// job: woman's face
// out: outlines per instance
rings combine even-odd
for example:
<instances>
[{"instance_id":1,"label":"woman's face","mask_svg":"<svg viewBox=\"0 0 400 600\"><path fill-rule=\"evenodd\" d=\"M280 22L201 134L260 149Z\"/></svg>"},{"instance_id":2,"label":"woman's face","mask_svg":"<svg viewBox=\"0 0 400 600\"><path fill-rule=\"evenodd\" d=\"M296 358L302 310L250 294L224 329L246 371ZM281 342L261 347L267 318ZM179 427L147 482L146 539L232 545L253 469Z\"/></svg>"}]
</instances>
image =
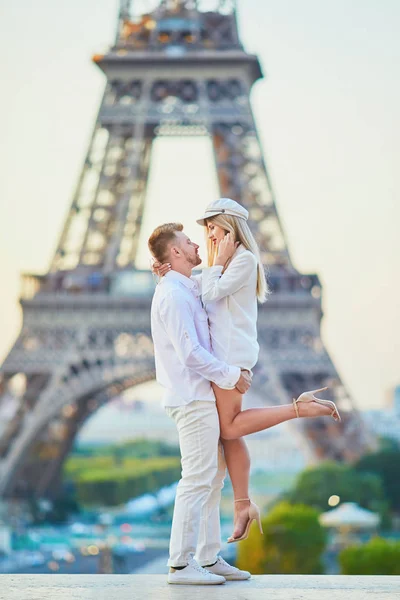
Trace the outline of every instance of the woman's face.
<instances>
[{"instance_id":1,"label":"woman's face","mask_svg":"<svg viewBox=\"0 0 400 600\"><path fill-rule=\"evenodd\" d=\"M217 246L224 237L226 233L226 231L211 221L207 222L208 237L212 242L214 246Z\"/></svg>"}]
</instances>

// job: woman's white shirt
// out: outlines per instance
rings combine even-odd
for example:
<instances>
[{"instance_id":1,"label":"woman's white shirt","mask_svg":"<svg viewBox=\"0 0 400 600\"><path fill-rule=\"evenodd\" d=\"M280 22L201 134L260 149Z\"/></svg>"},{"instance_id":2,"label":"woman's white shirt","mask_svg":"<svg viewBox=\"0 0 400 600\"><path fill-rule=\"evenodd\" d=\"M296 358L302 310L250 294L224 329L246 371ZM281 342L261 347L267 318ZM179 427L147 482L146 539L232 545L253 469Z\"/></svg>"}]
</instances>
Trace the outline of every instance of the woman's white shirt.
<instances>
[{"instance_id":1,"label":"woman's white shirt","mask_svg":"<svg viewBox=\"0 0 400 600\"><path fill-rule=\"evenodd\" d=\"M201 297L208 314L213 354L217 358L232 365L251 370L258 360L259 346L257 339L257 300L256 296L257 276L257 260L254 254L241 245L237 249L225 272L222 273L223 267L219 266L204 268L200 276L195 277L201 288Z\"/></svg>"}]
</instances>

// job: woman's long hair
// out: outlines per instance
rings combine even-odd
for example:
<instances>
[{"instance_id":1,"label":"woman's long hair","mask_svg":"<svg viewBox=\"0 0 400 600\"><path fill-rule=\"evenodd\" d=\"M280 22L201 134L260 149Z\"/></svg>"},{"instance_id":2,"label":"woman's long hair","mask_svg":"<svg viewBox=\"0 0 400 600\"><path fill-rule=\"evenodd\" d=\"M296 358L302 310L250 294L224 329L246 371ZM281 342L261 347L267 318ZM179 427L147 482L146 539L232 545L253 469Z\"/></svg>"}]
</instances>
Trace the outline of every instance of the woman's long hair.
<instances>
[{"instance_id":1,"label":"woman's long hair","mask_svg":"<svg viewBox=\"0 0 400 600\"><path fill-rule=\"evenodd\" d=\"M208 266L213 266L215 257L217 253L217 248L208 237L208 231L207 224L210 222L233 234L235 241L239 242L248 250L254 254L257 260L257 280L256 293L258 301L261 303L266 302L269 291L266 279L264 268L261 261L260 252L257 243L254 238L247 223L244 219L236 217L232 215L218 214L206 220L206 227L205 225L208 260Z\"/></svg>"}]
</instances>

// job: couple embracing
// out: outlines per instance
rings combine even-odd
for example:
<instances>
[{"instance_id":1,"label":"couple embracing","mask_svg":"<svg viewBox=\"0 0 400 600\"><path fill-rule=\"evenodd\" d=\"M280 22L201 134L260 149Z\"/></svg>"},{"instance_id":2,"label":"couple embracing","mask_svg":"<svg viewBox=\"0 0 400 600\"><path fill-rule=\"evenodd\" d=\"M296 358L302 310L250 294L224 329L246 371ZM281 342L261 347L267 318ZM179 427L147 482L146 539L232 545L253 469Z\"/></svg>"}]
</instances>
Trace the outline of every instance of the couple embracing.
<instances>
[{"instance_id":1,"label":"couple embracing","mask_svg":"<svg viewBox=\"0 0 400 600\"><path fill-rule=\"evenodd\" d=\"M210 585L251 578L250 573L231 566L219 555L221 544L219 507L222 489L227 468L232 483L235 504L233 533L227 542L236 542L247 537L251 523L256 521L262 534L259 508L249 498L250 459L243 437L297 417L330 416L339 421L340 416L334 402L317 399L313 394L319 390L307 392L285 405L242 410L242 398L251 385L253 368L258 359L257 327L257 301L265 302L268 292L267 285L258 247L247 223L248 211L234 200L222 198L208 205L204 215L196 221L205 228L208 242L208 266L198 275L192 276L192 270L200 265L199 246L190 240L179 223L162 224L150 236L148 246L155 261L153 269L161 277L153 298L151 313L151 324L155 355L157 381L165 388L164 403L167 414L175 421L179 436L182 470L175 501L170 543L168 583L175 584Z\"/></svg>"}]
</instances>

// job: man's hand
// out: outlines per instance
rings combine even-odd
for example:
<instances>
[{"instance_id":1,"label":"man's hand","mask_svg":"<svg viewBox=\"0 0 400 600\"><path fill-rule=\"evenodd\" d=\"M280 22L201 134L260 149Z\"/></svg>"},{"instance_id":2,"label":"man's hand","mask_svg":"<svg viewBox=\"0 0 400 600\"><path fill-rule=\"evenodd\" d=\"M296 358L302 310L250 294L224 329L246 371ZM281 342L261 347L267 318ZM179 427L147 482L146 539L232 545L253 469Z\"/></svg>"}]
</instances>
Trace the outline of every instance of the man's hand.
<instances>
[{"instance_id":1,"label":"man's hand","mask_svg":"<svg viewBox=\"0 0 400 600\"><path fill-rule=\"evenodd\" d=\"M235 242L234 239L233 234L229 232L225 236L223 240L221 240L218 246L218 251L214 262L214 266L217 265L224 267L226 265L227 261L231 259L237 248L240 242Z\"/></svg>"},{"instance_id":2,"label":"man's hand","mask_svg":"<svg viewBox=\"0 0 400 600\"><path fill-rule=\"evenodd\" d=\"M238 391L242 394L245 394L251 386L252 380L252 374L247 370L241 370L241 374L239 379L235 386Z\"/></svg>"}]
</instances>

